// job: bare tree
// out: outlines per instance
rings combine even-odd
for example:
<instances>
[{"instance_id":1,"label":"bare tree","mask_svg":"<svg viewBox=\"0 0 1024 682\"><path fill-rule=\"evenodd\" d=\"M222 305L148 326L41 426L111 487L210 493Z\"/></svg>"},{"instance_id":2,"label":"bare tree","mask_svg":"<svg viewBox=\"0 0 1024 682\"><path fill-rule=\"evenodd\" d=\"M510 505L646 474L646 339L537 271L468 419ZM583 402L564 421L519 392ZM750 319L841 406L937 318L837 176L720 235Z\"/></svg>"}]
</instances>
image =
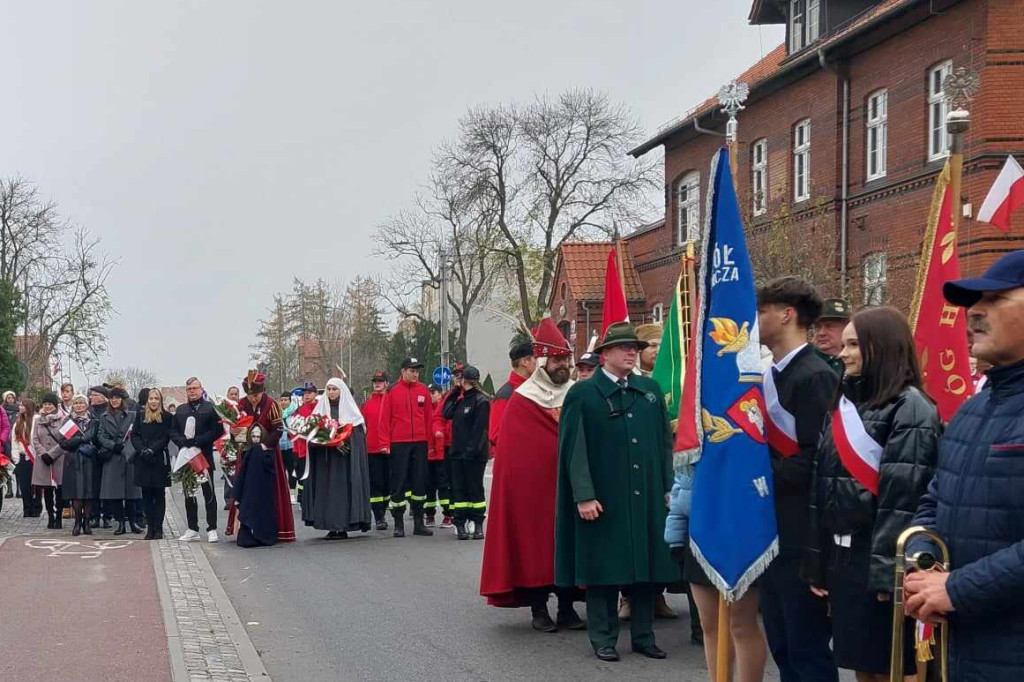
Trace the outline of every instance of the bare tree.
<instances>
[{"instance_id":1,"label":"bare tree","mask_svg":"<svg viewBox=\"0 0 1024 682\"><path fill-rule=\"evenodd\" d=\"M458 139L442 147L442 163L458 171L462 193L488 204L502 240L497 250L509 265L524 321L531 326L547 304L553 282L555 260L561 243L612 233L615 223L638 224L648 218L653 207L649 196L660 187L660 165L656 159L632 159L626 152L642 139L640 126L623 105L611 102L607 95L590 90L570 90L553 99L543 96L524 108L511 105L471 110L461 121Z\"/></svg>"},{"instance_id":2,"label":"bare tree","mask_svg":"<svg viewBox=\"0 0 1024 682\"><path fill-rule=\"evenodd\" d=\"M286 300L280 293L274 296L274 305L268 312L267 317L258 321L256 341L251 347L252 357L258 367L266 376L272 393L282 391L292 387L299 377L298 364L298 354L294 338L289 329L288 310Z\"/></svg>"},{"instance_id":3,"label":"bare tree","mask_svg":"<svg viewBox=\"0 0 1024 682\"><path fill-rule=\"evenodd\" d=\"M417 196L414 208L394 215L378 226L375 238L379 253L400 263L380 285L382 297L403 317L431 321L431 311L424 309L424 286L439 305L447 305L454 314L456 329L455 354L465 358L469 324L472 314L487 302L492 286L501 272L503 261L497 256L502 240L495 221L496 209L492 196L468 190L463 184L464 174L442 155L435 162L429 185L429 196ZM447 281L443 302L441 291L442 263Z\"/></svg>"},{"instance_id":4,"label":"bare tree","mask_svg":"<svg viewBox=\"0 0 1024 682\"><path fill-rule=\"evenodd\" d=\"M85 228L73 226L58 214L56 204L42 198L33 184L21 178L0 179L0 279L14 286L23 304L23 318L19 329L27 341L23 360L30 365L46 362L55 354L69 355L81 363L93 362L105 349L105 326L112 308L105 284L116 262L101 253L99 243Z\"/></svg>"},{"instance_id":5,"label":"bare tree","mask_svg":"<svg viewBox=\"0 0 1024 682\"><path fill-rule=\"evenodd\" d=\"M120 368L112 368L105 371L105 382L112 385L123 384L130 396L134 398L144 388L159 387L159 382L155 374L149 370L131 366Z\"/></svg>"}]
</instances>

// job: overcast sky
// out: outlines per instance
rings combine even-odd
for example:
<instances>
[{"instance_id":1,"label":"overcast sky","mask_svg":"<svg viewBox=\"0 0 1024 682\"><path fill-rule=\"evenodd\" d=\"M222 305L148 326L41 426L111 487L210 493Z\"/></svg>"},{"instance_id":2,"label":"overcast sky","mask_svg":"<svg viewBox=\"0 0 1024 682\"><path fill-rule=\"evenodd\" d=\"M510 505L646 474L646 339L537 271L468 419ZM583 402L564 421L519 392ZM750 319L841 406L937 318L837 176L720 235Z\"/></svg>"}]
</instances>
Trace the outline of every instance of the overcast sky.
<instances>
[{"instance_id":1,"label":"overcast sky","mask_svg":"<svg viewBox=\"0 0 1024 682\"><path fill-rule=\"evenodd\" d=\"M287 289L293 276L342 280L387 269L391 264L373 257L370 236L377 221L405 206L424 180L432 147L454 132L458 117L472 105L518 100L582 85L602 90L630 106L649 132L698 103L782 41L782 27L747 27L750 0L683 1L523 0L513 3L455 1L355 2L340 1L32 2L5 0L0 38L5 101L0 108L0 174L30 177L73 220L102 237L104 250L120 260L109 285L117 312L109 323L109 366L135 365L151 369L165 385L198 373L218 393L245 374L256 324L276 291Z\"/></svg>"}]
</instances>

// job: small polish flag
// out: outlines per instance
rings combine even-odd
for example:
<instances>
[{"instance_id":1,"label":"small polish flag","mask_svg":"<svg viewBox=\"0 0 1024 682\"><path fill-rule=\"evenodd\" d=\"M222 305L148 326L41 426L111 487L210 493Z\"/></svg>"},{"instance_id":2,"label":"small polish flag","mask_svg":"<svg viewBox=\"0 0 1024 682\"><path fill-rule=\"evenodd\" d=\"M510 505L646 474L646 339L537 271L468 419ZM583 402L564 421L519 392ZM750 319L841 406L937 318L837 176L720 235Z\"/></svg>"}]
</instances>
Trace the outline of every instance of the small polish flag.
<instances>
[{"instance_id":1,"label":"small polish flag","mask_svg":"<svg viewBox=\"0 0 1024 682\"><path fill-rule=\"evenodd\" d=\"M81 431L74 422L75 421L69 419L69 420L65 422L59 430L59 432L65 439L69 439Z\"/></svg>"},{"instance_id":2,"label":"small polish flag","mask_svg":"<svg viewBox=\"0 0 1024 682\"><path fill-rule=\"evenodd\" d=\"M979 221L990 223L1005 232L1009 230L1010 224L1010 214L1024 204L1024 170L1011 154L1002 168L979 211L978 216Z\"/></svg>"}]
</instances>

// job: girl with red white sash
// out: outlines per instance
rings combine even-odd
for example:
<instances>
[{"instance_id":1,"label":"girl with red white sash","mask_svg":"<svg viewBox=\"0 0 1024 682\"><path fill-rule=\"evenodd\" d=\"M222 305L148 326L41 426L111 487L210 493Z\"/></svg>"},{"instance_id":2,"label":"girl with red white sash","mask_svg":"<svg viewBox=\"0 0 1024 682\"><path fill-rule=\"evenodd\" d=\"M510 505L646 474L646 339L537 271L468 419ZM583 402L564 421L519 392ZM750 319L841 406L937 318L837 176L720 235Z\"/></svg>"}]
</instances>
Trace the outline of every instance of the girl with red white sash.
<instances>
[{"instance_id":1,"label":"girl with red white sash","mask_svg":"<svg viewBox=\"0 0 1024 682\"><path fill-rule=\"evenodd\" d=\"M824 427L815 463L811 501L811 528L803 570L814 594L829 600L833 631L834 656L838 667L854 670L859 682L889 680L895 540L901 531L908 527L933 474L942 427L936 408L921 389L921 377L911 332L905 316L894 308L869 308L856 314L843 332L840 357L846 369L830 415ZM914 670L913 626L907 621L904 665L906 670Z\"/></svg>"}]
</instances>

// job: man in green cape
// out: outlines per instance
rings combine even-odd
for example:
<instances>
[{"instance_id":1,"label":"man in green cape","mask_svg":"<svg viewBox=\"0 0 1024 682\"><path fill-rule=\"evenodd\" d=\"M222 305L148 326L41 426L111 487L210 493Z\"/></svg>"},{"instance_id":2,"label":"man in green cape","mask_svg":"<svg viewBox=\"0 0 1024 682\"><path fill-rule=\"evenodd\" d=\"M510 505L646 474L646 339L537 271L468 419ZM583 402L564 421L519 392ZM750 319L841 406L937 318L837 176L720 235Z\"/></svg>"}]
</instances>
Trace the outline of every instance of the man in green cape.
<instances>
[{"instance_id":1,"label":"man in green cape","mask_svg":"<svg viewBox=\"0 0 1024 682\"><path fill-rule=\"evenodd\" d=\"M663 540L668 495L673 483L672 453L673 437L661 391L655 380L632 373L644 344L629 323L611 324L598 350L604 364L589 381L576 383L565 399L560 423L558 496L556 518L555 580L559 587L586 587L589 638L599 660L618 661L618 589L630 588L632 597L631 649L650 658L665 658L666 653L656 646L652 626L654 602L660 586L679 580L678 567Z\"/></svg>"}]
</instances>

